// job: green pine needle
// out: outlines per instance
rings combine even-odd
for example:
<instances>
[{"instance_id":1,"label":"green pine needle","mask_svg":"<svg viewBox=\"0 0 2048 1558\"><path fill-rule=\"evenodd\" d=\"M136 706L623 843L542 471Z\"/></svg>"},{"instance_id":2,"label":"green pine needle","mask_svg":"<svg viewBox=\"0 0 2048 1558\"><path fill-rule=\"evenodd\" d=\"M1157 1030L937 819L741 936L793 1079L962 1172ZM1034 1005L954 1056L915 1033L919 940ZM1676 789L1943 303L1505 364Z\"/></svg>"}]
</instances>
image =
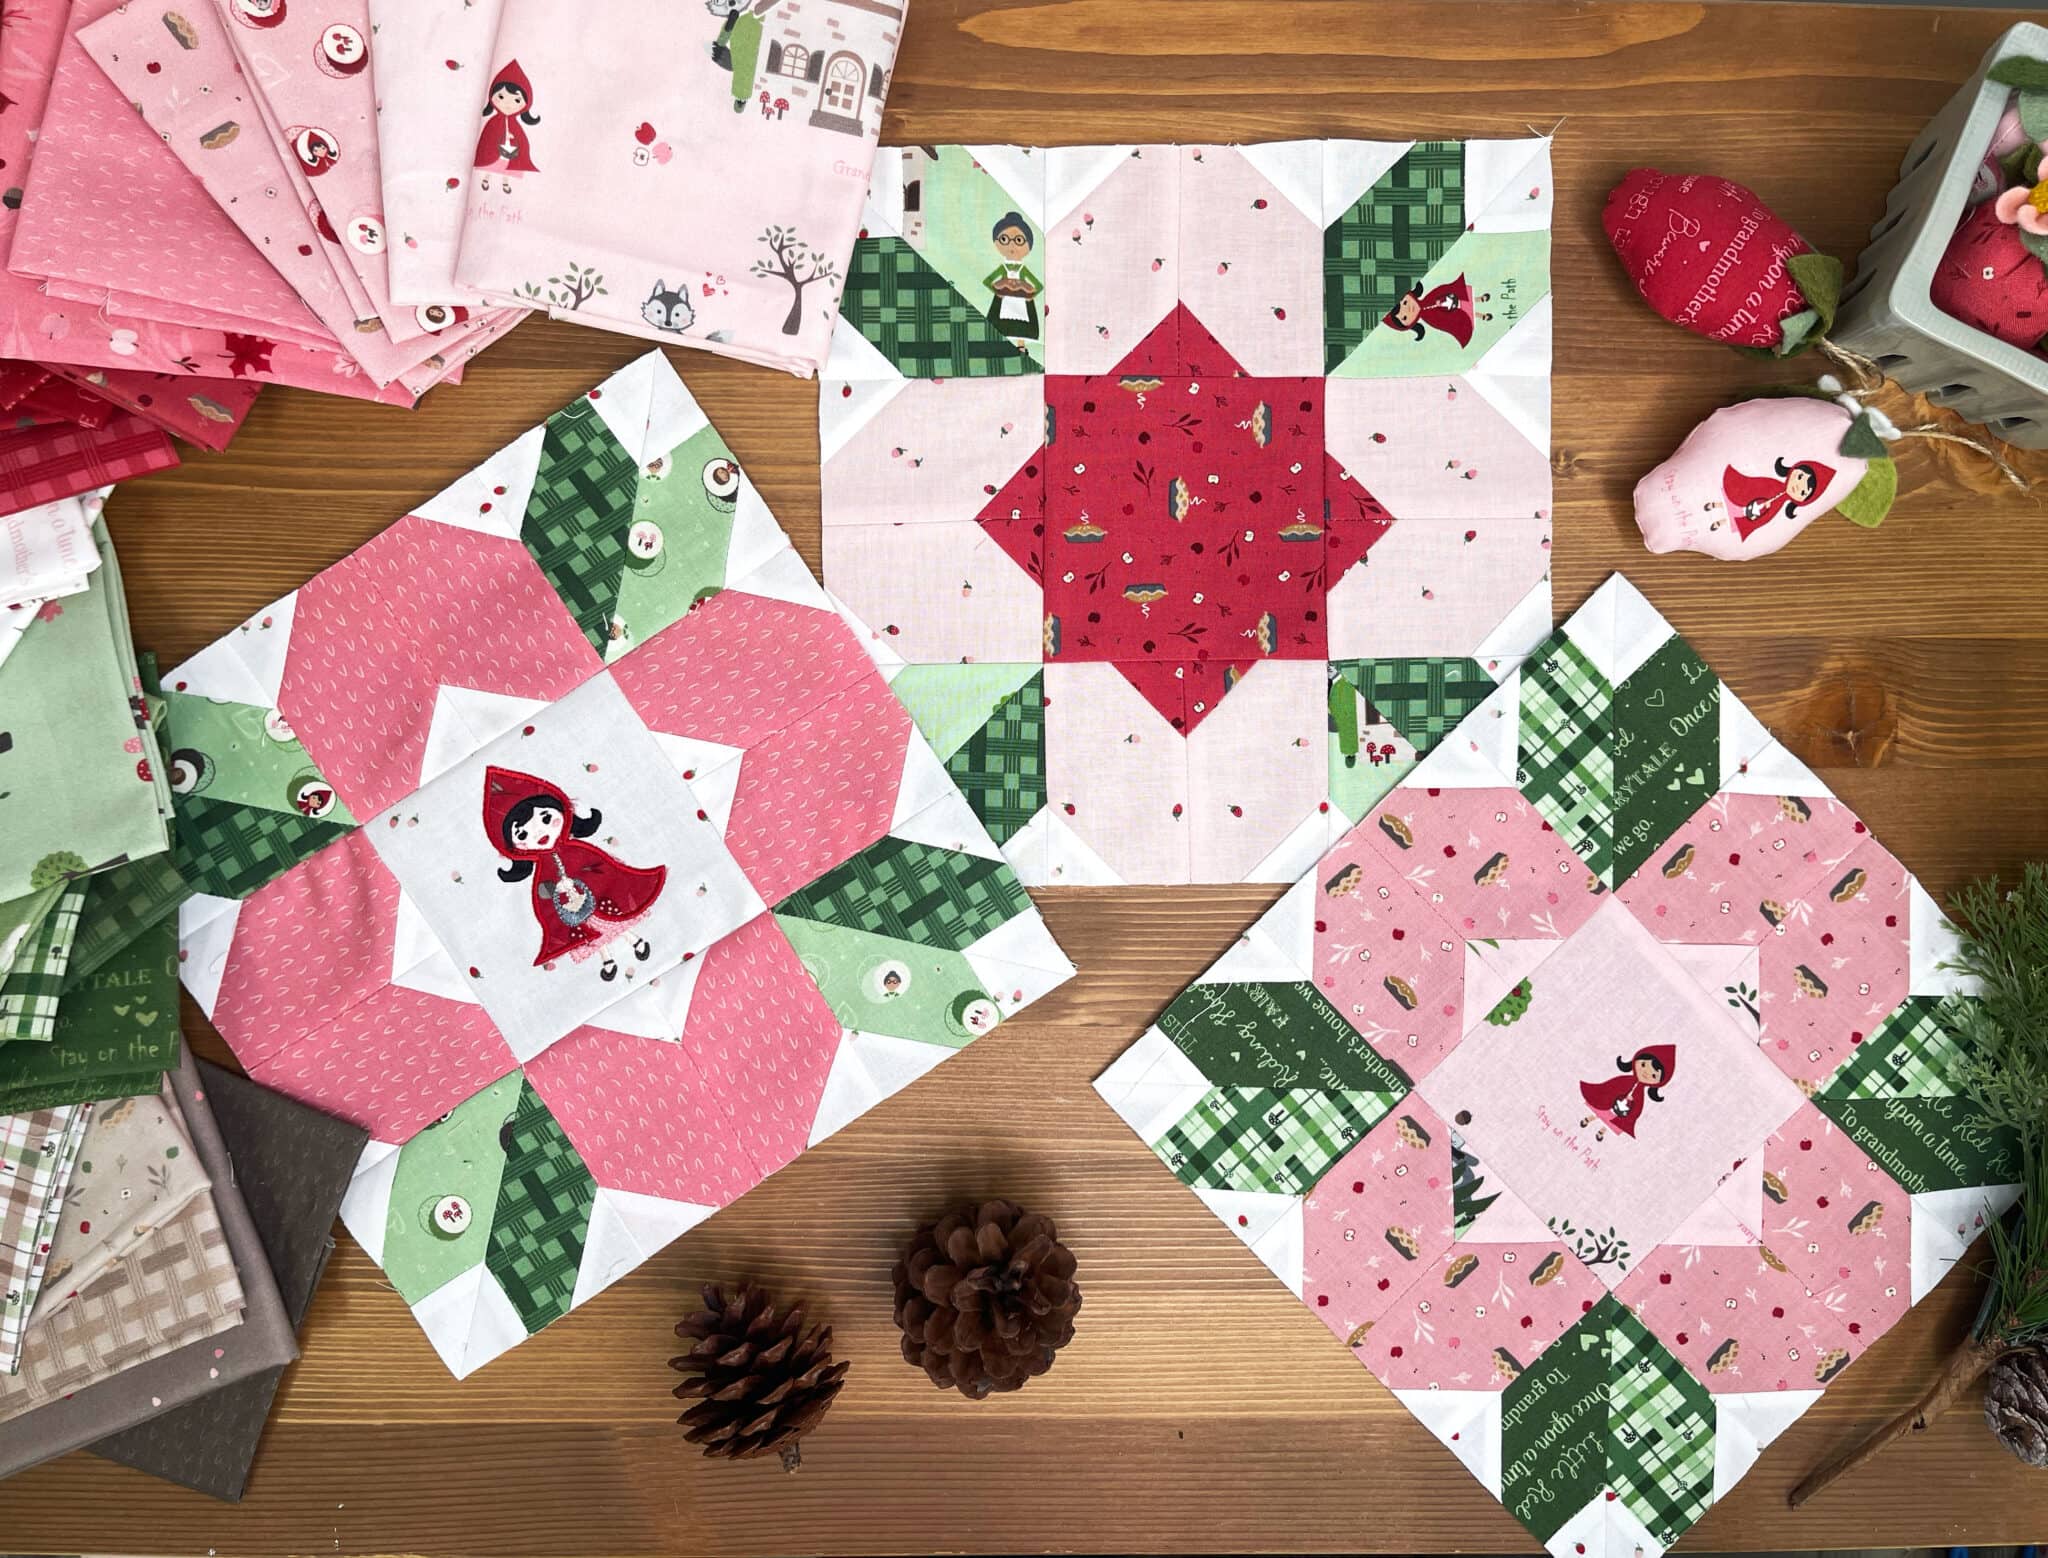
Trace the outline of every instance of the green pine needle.
<instances>
[{"instance_id":1,"label":"green pine needle","mask_svg":"<svg viewBox=\"0 0 2048 1558\"><path fill-rule=\"evenodd\" d=\"M1970 885L1950 905L1962 939L1953 967L1978 985L1976 996L1945 1002L1940 1019L1963 1053L1953 1080L1985 1130L2011 1132L2021 1155L2021 1198L2012 1215L1994 1222L1990 1230L1992 1295L1979 1328L1979 1338L2012 1348L2048 1342L2048 864L2028 864L2018 885L2007 889L1995 878Z\"/></svg>"}]
</instances>

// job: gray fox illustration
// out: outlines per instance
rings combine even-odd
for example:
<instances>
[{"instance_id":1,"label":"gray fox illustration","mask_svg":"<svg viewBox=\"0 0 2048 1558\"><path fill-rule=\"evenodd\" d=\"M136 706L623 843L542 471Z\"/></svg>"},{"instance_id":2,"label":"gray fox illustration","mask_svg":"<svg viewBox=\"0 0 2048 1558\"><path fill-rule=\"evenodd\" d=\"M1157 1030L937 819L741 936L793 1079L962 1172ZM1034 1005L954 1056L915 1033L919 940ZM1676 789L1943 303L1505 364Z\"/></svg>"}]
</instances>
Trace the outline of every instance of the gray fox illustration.
<instances>
[{"instance_id":1,"label":"gray fox illustration","mask_svg":"<svg viewBox=\"0 0 2048 1558\"><path fill-rule=\"evenodd\" d=\"M679 333L685 331L693 324L695 315L687 283L673 290L668 289L664 281L658 278L641 309L643 320L657 329Z\"/></svg>"}]
</instances>

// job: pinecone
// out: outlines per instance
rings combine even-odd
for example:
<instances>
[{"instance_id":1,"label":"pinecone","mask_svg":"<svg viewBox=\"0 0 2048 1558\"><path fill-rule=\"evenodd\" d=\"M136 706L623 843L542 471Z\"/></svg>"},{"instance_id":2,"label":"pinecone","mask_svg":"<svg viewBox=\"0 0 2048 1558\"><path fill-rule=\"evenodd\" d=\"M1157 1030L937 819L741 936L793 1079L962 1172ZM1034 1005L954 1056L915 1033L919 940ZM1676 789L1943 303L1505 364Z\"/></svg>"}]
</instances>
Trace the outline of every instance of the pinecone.
<instances>
[{"instance_id":1,"label":"pinecone","mask_svg":"<svg viewBox=\"0 0 2048 1558\"><path fill-rule=\"evenodd\" d=\"M1028 1379L1049 1369L1058 1350L1071 1340L1082 1296L1074 1280L1075 1256L1057 1240L1054 1221L1002 1200L964 1205L916 1231L893 1273L903 1356L941 1388L956 1387L971 1400L1021 1388Z\"/></svg>"},{"instance_id":2,"label":"pinecone","mask_svg":"<svg viewBox=\"0 0 2048 1558\"><path fill-rule=\"evenodd\" d=\"M1988 1376L1984 1408L1987 1423L2001 1443L2020 1460L2031 1467L2048 1468L2048 1354L2038 1347L2005 1352L1992 1366Z\"/></svg>"},{"instance_id":3,"label":"pinecone","mask_svg":"<svg viewBox=\"0 0 2048 1558\"><path fill-rule=\"evenodd\" d=\"M795 1305L778 1319L776 1303L766 1290L744 1282L729 1299L721 1285L707 1283L702 1292L705 1307L677 1324L676 1334L694 1343L685 1354L669 1359L671 1367L693 1376L674 1388L677 1399L701 1398L679 1417L688 1442L702 1445L705 1456L744 1459L777 1451L786 1470L795 1470L801 1458L798 1440L817 1424L841 1389L849 1362L832 1363L830 1326L817 1326L799 1340L804 1309Z\"/></svg>"}]
</instances>

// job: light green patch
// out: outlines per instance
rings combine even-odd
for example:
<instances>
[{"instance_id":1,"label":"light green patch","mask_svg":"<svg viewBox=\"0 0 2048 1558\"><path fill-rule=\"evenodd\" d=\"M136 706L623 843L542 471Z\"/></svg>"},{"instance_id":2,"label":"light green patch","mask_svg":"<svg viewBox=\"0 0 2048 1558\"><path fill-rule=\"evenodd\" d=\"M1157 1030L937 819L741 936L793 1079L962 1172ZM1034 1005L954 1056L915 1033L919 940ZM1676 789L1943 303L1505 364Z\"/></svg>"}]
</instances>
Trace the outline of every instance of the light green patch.
<instances>
[{"instance_id":1,"label":"light green patch","mask_svg":"<svg viewBox=\"0 0 2048 1558\"><path fill-rule=\"evenodd\" d=\"M1462 274L1473 295L1474 328L1469 342L1462 347L1451 334L1426 326L1421 341L1404 331L1376 322L1350 356L1334 372L1338 377L1409 377L1461 373L1476 364L1518 321L1526 317L1550 291L1548 232L1465 233L1416 285L1422 295Z\"/></svg>"},{"instance_id":2,"label":"light green patch","mask_svg":"<svg viewBox=\"0 0 2048 1558\"><path fill-rule=\"evenodd\" d=\"M1000 1015L963 954L870 932L779 914L775 917L842 1027L958 1049L994 1027Z\"/></svg>"},{"instance_id":3,"label":"light green patch","mask_svg":"<svg viewBox=\"0 0 2048 1558\"><path fill-rule=\"evenodd\" d=\"M998 704L1040 672L1038 662L1023 664L987 663L908 665L889 684L941 761L949 758L984 727Z\"/></svg>"},{"instance_id":4,"label":"light green patch","mask_svg":"<svg viewBox=\"0 0 2048 1558\"><path fill-rule=\"evenodd\" d=\"M977 164L964 146L941 146L936 161L923 161L922 233L910 243L969 300L984 308L994 299L984 280L1004 258L991 242L994 223L1010 213L1022 214L1022 202ZM1038 277L1045 275L1044 233L1026 218L1032 228L1033 247L1025 263ZM1043 360L1042 338L1019 338L1016 344L1036 361ZM1042 317L1047 301L1042 293L1038 300Z\"/></svg>"},{"instance_id":5,"label":"light green patch","mask_svg":"<svg viewBox=\"0 0 2048 1558\"><path fill-rule=\"evenodd\" d=\"M708 424L639 476L624 542L626 558L605 646L606 660L616 659L685 615L695 603L723 587L733 525L738 465L720 434Z\"/></svg>"},{"instance_id":6,"label":"light green patch","mask_svg":"<svg viewBox=\"0 0 2048 1558\"><path fill-rule=\"evenodd\" d=\"M408 1304L416 1304L467 1270L485 1263L505 1162L504 1131L517 1106L524 1075L515 1071L471 1097L444 1118L426 1127L400 1149L387 1216L383 1257L384 1272Z\"/></svg>"},{"instance_id":7,"label":"light green patch","mask_svg":"<svg viewBox=\"0 0 2048 1558\"><path fill-rule=\"evenodd\" d=\"M174 789L180 796L203 795L210 801L305 817L304 803L312 798L309 785L332 800L319 820L349 826L357 822L341 798L321 782L309 753L295 737L280 739L266 730L267 709L170 690L165 695L166 710L162 738Z\"/></svg>"}]
</instances>

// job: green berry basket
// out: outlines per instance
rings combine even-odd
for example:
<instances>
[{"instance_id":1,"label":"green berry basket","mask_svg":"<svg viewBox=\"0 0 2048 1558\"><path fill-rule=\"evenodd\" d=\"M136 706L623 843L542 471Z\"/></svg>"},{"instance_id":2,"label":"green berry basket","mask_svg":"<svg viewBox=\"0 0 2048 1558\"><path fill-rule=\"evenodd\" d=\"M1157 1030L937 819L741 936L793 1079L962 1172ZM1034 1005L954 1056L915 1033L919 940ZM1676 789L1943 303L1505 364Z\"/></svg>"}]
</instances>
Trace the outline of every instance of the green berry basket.
<instances>
[{"instance_id":1,"label":"green berry basket","mask_svg":"<svg viewBox=\"0 0 2048 1558\"><path fill-rule=\"evenodd\" d=\"M2022 22L2005 33L1985 56L1977 71L1917 138L1901 163L1900 178L1887 199L1886 211L1856 263L1855 280L1846 286L1831 340L1877 361L1893 380L2021 448L2048 448L2048 360L1986 334L1936 308L1930 298L1933 274L1962 218L1978 165L2010 98L2010 88L1987 80L1987 72L2011 55L2048 58L2048 27Z\"/></svg>"}]
</instances>

